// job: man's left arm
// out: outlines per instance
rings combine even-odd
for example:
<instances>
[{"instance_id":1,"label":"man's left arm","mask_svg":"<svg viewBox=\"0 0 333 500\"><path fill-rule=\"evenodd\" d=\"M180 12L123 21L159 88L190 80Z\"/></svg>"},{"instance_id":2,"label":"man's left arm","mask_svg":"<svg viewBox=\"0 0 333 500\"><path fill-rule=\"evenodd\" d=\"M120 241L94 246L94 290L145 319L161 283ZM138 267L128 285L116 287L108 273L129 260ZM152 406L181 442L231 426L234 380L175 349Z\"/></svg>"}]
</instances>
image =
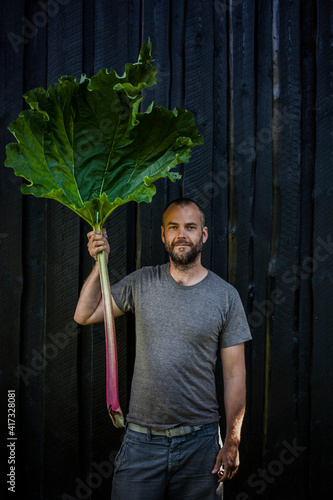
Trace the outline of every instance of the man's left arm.
<instances>
[{"instance_id":1,"label":"man's left arm","mask_svg":"<svg viewBox=\"0 0 333 500\"><path fill-rule=\"evenodd\" d=\"M218 473L220 482L230 479L236 474L239 466L239 447L241 435L241 429L245 412L246 396L246 378L244 348L244 343L220 349L223 370L224 390L224 398L226 417L226 434L224 444L218 454L212 474ZM221 473L221 466L223 468Z\"/></svg>"}]
</instances>

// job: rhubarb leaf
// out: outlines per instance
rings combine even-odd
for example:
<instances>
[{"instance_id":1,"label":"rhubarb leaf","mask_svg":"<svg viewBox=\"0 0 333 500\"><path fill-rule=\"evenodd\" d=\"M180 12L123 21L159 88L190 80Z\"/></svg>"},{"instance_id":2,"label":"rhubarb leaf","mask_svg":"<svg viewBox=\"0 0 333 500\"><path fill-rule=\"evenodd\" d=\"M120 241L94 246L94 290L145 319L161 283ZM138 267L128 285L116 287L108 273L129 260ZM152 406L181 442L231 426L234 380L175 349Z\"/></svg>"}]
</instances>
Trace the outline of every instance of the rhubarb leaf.
<instances>
[{"instance_id":1,"label":"rhubarb leaf","mask_svg":"<svg viewBox=\"0 0 333 500\"><path fill-rule=\"evenodd\" d=\"M46 90L37 87L23 96L31 109L23 110L17 119L10 124L9 129L19 142L8 144L5 165L14 169L15 175L23 177L28 182L21 185L22 193L56 200L67 206L94 227L95 211L99 213L101 227L116 207L130 201L150 202L156 190L153 182L162 177L173 180L180 177L178 173L169 171L179 163L185 163L189 160L191 148L204 142L198 132L193 115L189 111L176 108L171 111L152 103L145 112L140 112L139 107L142 96L141 91L156 84L156 69L152 66L151 45L149 40L142 46L137 64L126 63L124 75L120 76L113 70L102 69L90 79L83 75L78 83L74 77L64 76Z\"/></svg>"},{"instance_id":2,"label":"rhubarb leaf","mask_svg":"<svg viewBox=\"0 0 333 500\"><path fill-rule=\"evenodd\" d=\"M149 40L141 49L137 64L126 64L123 76L119 76L116 72L103 69L90 79L83 75L78 83L74 77L63 76L46 90L39 88L29 91L24 97L30 108L22 112L8 127L18 141L8 145L5 165L14 169L15 175L23 177L28 182L21 185L22 193L56 200L73 210L97 230L101 231L105 221L115 208L129 201L150 202L155 192L154 182L160 178L176 179L180 177L177 172L170 172L179 162L188 163L192 146L203 144L203 138L198 133L194 118L189 111L176 108L171 111L152 103L145 112L140 112L139 107L142 97L141 91L156 84L156 69L152 66L151 45ZM106 347L106 391L107 407L115 427L124 427L124 418L119 404L116 339L109 281L105 252L99 252L98 259L103 300Z\"/></svg>"}]
</instances>

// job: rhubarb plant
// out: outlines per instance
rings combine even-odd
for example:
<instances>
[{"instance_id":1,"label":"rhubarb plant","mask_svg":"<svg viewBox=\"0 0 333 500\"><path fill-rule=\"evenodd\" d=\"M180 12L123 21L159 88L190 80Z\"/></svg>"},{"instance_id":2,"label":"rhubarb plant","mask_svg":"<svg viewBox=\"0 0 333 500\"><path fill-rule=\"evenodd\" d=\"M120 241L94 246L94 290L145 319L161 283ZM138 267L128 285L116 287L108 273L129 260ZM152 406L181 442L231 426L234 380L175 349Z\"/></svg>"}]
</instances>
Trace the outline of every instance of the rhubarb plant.
<instances>
[{"instance_id":1,"label":"rhubarb plant","mask_svg":"<svg viewBox=\"0 0 333 500\"><path fill-rule=\"evenodd\" d=\"M143 90L156 84L156 69L152 66L151 44L149 40L141 48L137 63L126 63L124 73L121 77L113 70L102 69L90 78L82 74L79 82L74 76L63 76L47 89L36 88L23 95L30 108L23 111L8 127L18 142L7 144L7 157L4 166L13 168L15 175L25 178L20 188L23 194L31 194L38 198L49 198L54 199L71 209L98 231L102 231L105 221L118 206L131 201L149 203L156 191L154 183L158 178L180 179L180 174L171 171L178 163L188 163L192 147L203 143L203 137L199 135L193 115L187 110L177 108L169 110L152 102L144 112L139 109ZM116 341L109 280L105 253L98 254L103 301L106 344L106 387L107 407L115 427L121 427L125 424L119 404Z\"/></svg>"}]
</instances>

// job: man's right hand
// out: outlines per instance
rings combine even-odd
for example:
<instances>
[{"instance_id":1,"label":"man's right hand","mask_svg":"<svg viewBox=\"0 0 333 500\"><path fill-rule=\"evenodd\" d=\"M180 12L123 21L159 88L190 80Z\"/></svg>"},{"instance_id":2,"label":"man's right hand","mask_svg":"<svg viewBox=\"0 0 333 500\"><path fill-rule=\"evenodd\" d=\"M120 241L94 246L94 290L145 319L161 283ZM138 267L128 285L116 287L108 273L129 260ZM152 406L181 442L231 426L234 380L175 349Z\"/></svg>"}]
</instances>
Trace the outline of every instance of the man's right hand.
<instances>
[{"instance_id":1,"label":"man's right hand","mask_svg":"<svg viewBox=\"0 0 333 500\"><path fill-rule=\"evenodd\" d=\"M103 322L104 318L104 311L98 266L94 266L90 274L84 284L82 288L74 316L74 320L81 325L86 325L96 323ZM88 238L88 244L87 244L90 255L96 260L98 253L104 250L106 253L107 260L110 250L104 227L103 229L103 236L97 231L92 231L87 234ZM114 317L122 316L124 313L116 304L112 297L112 305Z\"/></svg>"},{"instance_id":2,"label":"man's right hand","mask_svg":"<svg viewBox=\"0 0 333 500\"><path fill-rule=\"evenodd\" d=\"M88 240L87 244L89 253L97 262L97 255L99 252L106 251L106 258L107 262L110 251L110 247L108 242L107 235L105 228L103 228L103 235L97 231L92 231L87 234Z\"/></svg>"}]
</instances>

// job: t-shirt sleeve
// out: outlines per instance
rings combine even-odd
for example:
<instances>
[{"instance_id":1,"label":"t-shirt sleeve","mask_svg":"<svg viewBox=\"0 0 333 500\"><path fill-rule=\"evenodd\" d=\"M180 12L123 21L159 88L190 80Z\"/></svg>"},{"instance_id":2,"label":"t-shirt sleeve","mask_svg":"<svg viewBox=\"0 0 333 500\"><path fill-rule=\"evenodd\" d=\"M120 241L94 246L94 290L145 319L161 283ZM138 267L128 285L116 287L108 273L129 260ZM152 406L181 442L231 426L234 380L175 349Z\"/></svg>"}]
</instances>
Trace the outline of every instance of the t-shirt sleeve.
<instances>
[{"instance_id":1,"label":"t-shirt sleeve","mask_svg":"<svg viewBox=\"0 0 333 500\"><path fill-rule=\"evenodd\" d=\"M222 332L220 336L219 347L221 348L230 347L247 341L252 339L249 327L244 309L241 300L237 291L235 289L235 294L230 303L230 307L227 316L226 321L223 327Z\"/></svg>"},{"instance_id":2,"label":"t-shirt sleeve","mask_svg":"<svg viewBox=\"0 0 333 500\"><path fill-rule=\"evenodd\" d=\"M135 312L134 288L134 284L138 277L138 271L136 271L127 276L117 283L111 286L111 292L114 299L118 307L124 312Z\"/></svg>"}]
</instances>

